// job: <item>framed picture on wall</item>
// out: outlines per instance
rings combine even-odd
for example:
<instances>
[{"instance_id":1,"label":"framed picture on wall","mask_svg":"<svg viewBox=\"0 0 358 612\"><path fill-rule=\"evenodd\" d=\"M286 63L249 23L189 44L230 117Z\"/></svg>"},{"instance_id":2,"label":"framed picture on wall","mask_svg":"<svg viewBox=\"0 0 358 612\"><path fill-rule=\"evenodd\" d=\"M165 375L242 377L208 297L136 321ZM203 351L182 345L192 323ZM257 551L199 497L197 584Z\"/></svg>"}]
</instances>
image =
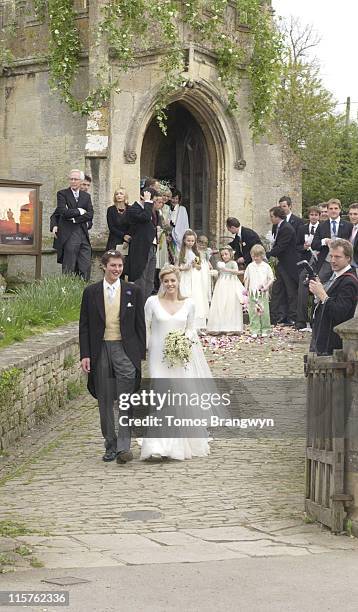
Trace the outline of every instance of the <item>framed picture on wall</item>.
<instances>
[{"instance_id":1,"label":"framed picture on wall","mask_svg":"<svg viewBox=\"0 0 358 612\"><path fill-rule=\"evenodd\" d=\"M41 251L41 237L42 223L41 206L39 196L40 183L0 180L0 254L27 254L40 255Z\"/></svg>"}]
</instances>

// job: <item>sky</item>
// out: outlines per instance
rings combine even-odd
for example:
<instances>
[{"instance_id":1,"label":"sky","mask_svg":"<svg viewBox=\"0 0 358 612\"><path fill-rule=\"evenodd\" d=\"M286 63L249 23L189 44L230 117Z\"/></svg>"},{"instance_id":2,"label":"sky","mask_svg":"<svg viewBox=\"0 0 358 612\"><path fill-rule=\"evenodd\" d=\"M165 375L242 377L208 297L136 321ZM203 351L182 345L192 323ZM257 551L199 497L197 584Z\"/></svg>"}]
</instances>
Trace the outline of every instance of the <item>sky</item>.
<instances>
[{"instance_id":1,"label":"sky","mask_svg":"<svg viewBox=\"0 0 358 612\"><path fill-rule=\"evenodd\" d=\"M312 24L321 41L314 51L321 67L321 76L324 86L332 92L340 105L337 110L343 109L347 96L351 96L352 106L352 113L357 117L358 105L358 82L356 66L356 48L358 9L357 0L341 0L337 2L326 0L272 0L272 5L277 15L285 17L295 16L299 18L303 24Z\"/></svg>"}]
</instances>

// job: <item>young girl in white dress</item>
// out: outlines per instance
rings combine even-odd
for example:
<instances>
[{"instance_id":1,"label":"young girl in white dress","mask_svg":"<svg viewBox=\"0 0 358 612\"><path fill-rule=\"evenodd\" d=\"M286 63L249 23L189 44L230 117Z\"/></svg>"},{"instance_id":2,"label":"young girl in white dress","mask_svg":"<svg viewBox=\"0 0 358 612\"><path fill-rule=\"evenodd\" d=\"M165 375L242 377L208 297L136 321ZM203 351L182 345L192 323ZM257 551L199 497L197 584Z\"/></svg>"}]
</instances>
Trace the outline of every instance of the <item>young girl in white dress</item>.
<instances>
[{"instance_id":1,"label":"young girl in white dress","mask_svg":"<svg viewBox=\"0 0 358 612\"><path fill-rule=\"evenodd\" d=\"M149 297L145 305L145 315L147 331L148 355L149 372L151 379L164 379L166 391L172 390L191 393L199 388L201 383L197 379L205 379L205 391L208 386L208 381L212 376L195 329L194 321L195 307L192 299L182 297L179 287L180 278L178 269L171 265L166 265L160 272L161 289L158 295ZM141 450L141 459L151 459L157 461L164 457L180 460L189 459L195 456L205 456L209 454L208 433L204 426L195 427L195 434L199 437L155 437L159 430L152 428L143 440ZM164 345L167 334L175 330L181 330L195 343L192 347L190 360L188 364L181 366L171 367L164 361ZM198 417L198 408L184 406L176 416ZM180 379L180 389L176 388L178 384L175 379ZM208 413L203 413L199 416L207 417ZM161 417L159 410L155 415ZM159 388L162 381L158 381Z\"/></svg>"},{"instance_id":2,"label":"young girl in white dress","mask_svg":"<svg viewBox=\"0 0 358 612\"><path fill-rule=\"evenodd\" d=\"M249 311L250 329L252 337L256 338L258 335L264 337L268 335L271 331L269 304L269 290L274 281L274 274L269 264L264 260L266 253L262 245L254 245L249 252L253 260L248 266L245 271L244 282L249 295Z\"/></svg>"},{"instance_id":3,"label":"young girl in white dress","mask_svg":"<svg viewBox=\"0 0 358 612\"><path fill-rule=\"evenodd\" d=\"M195 232L189 229L184 233L182 246L179 253L178 264L180 272L180 292L183 297L191 297L195 305L195 325L196 329L205 329L209 312L209 293L208 291L209 281L207 277L208 273L208 265L202 266L200 254L197 245L197 237Z\"/></svg>"},{"instance_id":4,"label":"young girl in white dress","mask_svg":"<svg viewBox=\"0 0 358 612\"><path fill-rule=\"evenodd\" d=\"M219 275L215 285L214 291L210 308L207 330L210 333L226 333L231 334L243 332L243 310L242 305L244 300L243 295L244 288L238 277L239 270L237 264L233 259L234 253L232 247L228 246L220 249L220 260L217 265Z\"/></svg>"}]
</instances>

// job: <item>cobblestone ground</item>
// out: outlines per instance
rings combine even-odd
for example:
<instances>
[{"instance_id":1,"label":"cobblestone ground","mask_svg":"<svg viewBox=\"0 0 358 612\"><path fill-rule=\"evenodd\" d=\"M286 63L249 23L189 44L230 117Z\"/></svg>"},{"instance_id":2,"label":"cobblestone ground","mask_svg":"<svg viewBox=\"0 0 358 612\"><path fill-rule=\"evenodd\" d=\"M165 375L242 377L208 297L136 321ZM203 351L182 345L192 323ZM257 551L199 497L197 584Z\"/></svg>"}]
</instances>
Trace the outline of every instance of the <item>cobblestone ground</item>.
<instances>
[{"instance_id":1,"label":"cobblestone ground","mask_svg":"<svg viewBox=\"0 0 358 612\"><path fill-rule=\"evenodd\" d=\"M14 457L2 458L0 479L2 475L0 520L20 521L34 532L54 535L107 533L116 534L254 524L276 519L301 518L303 510L304 438L300 437L279 439L260 436L255 439L242 435L229 438L221 437L211 442L211 456L183 462L170 461L158 465L138 461L139 447L134 445L135 460L123 467L114 463L104 464L101 460L102 445L96 407L89 395L49 428L43 427L41 432L21 444ZM248 336L224 338L204 338L203 343L214 377L263 379L277 379L278 392L281 377L303 379L303 355L307 350L308 336L286 329L276 330L272 338L254 341ZM132 511L152 511L150 520L133 520Z\"/></svg>"}]
</instances>

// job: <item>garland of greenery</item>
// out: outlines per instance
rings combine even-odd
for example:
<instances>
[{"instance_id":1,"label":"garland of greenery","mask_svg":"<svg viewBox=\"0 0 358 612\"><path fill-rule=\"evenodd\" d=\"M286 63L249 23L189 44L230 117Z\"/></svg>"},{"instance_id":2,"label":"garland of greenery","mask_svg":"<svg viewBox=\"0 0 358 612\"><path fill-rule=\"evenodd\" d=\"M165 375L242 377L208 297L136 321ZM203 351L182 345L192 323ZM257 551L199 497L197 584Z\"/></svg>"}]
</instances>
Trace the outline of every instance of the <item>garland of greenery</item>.
<instances>
[{"instance_id":1,"label":"garland of greenery","mask_svg":"<svg viewBox=\"0 0 358 612\"><path fill-rule=\"evenodd\" d=\"M149 49L154 47L151 39L161 37L163 44L158 50L162 55L160 66L164 78L159 93L155 111L160 128L166 132L166 109L172 93L184 85L184 55L177 24L181 22L190 27L196 42L208 44L217 57L218 77L227 92L229 110L233 111L238 109L237 96L243 72L243 65L247 65L247 72L251 86L251 127L255 135L262 133L271 120L274 106L275 93L279 80L281 65L281 37L273 27L269 8L260 0L236 0L236 6L241 22L250 28L250 49L244 49L235 30L228 31L225 16L229 0L187 0L180 2L173 0L109 0L103 9L103 18L99 28L97 45L105 41L114 54L122 71L128 70L135 60L138 40ZM46 7L49 15L50 41L49 54L50 84L73 111L85 115L108 100L112 91L118 87L117 81L102 84L81 101L72 94L72 86L80 63L81 48L78 30L74 27L75 13L72 0L34 0L35 8L39 17L45 19Z\"/></svg>"}]
</instances>

